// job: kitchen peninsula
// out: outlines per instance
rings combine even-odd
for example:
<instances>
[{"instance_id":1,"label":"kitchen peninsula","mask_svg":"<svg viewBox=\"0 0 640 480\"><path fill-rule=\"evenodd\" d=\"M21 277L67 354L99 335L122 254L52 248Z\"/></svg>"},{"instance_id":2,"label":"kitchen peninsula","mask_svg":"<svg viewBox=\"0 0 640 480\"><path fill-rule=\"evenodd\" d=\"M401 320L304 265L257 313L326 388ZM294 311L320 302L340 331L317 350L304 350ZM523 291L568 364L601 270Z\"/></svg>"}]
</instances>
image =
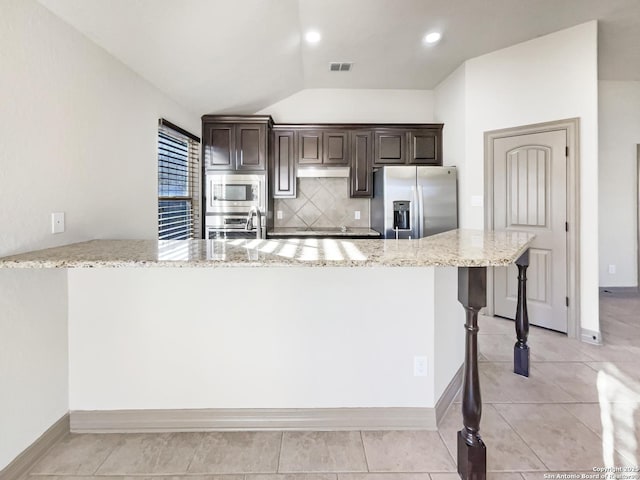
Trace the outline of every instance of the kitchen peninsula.
<instances>
[{"instance_id":1,"label":"kitchen peninsula","mask_svg":"<svg viewBox=\"0 0 640 480\"><path fill-rule=\"evenodd\" d=\"M528 233L457 230L415 240L290 239L205 241L94 240L0 259L0 268L68 268L69 398L73 431L136 431L285 428L324 429L436 428L436 420L450 404L462 378L460 369L465 353L462 327L466 309L467 337L463 415L466 424L458 439L458 470L465 479L482 472L484 446L479 440L480 405L475 337L477 313L484 304L486 267L509 265L523 256L534 236ZM416 358L424 358L424 371L414 371Z\"/></svg>"}]
</instances>

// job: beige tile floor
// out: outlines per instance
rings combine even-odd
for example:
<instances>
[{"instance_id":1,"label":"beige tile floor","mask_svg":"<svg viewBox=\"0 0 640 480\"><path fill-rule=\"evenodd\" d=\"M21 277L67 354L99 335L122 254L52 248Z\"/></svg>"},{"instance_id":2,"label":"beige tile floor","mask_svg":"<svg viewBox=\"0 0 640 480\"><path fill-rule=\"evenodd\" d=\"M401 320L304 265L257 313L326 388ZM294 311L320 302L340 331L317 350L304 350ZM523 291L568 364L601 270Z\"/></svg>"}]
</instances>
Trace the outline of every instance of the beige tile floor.
<instances>
[{"instance_id":1,"label":"beige tile floor","mask_svg":"<svg viewBox=\"0 0 640 480\"><path fill-rule=\"evenodd\" d=\"M515 376L511 370L514 327L512 322L483 316L480 326L481 381L484 406L481 431L488 448L488 474L490 480L544 480L544 474L550 472L592 472L593 467L638 465L640 457L640 296L636 294L605 294L601 296L601 316L605 345L600 347L588 345L547 330L532 328L530 335L532 365L530 378ZM257 432L70 435L54 447L31 471L29 480L130 480L163 476L198 480L455 480L456 431L461 427L460 403L455 403L443 420L438 431L288 432Z\"/></svg>"}]
</instances>

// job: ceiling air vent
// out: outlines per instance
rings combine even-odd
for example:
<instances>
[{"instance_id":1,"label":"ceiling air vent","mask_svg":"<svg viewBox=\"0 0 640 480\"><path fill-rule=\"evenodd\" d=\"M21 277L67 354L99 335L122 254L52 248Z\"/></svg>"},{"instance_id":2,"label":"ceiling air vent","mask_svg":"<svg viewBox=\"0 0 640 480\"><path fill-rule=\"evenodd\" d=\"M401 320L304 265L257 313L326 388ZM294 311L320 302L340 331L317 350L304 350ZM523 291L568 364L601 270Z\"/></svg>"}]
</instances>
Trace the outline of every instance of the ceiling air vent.
<instances>
[{"instance_id":1,"label":"ceiling air vent","mask_svg":"<svg viewBox=\"0 0 640 480\"><path fill-rule=\"evenodd\" d=\"M330 71L335 72L342 71L346 71L346 72L350 71L353 65L353 62L331 62L330 65Z\"/></svg>"}]
</instances>

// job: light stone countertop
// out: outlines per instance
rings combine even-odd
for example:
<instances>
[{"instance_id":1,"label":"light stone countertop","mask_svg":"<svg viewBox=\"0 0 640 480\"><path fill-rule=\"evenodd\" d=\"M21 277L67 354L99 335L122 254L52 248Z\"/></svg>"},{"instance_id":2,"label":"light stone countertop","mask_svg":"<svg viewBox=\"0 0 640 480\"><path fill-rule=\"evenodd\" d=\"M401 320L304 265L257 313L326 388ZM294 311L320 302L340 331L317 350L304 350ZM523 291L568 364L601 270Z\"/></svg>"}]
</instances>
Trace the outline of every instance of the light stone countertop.
<instances>
[{"instance_id":1,"label":"light stone countertop","mask_svg":"<svg viewBox=\"0 0 640 480\"><path fill-rule=\"evenodd\" d=\"M143 240L95 240L0 258L0 268L83 268L106 267L270 267L306 266L313 267L384 267L439 266L503 266L513 263L526 249L534 238L533 234L512 231L486 232L479 230L454 230L449 232L414 240L348 239L311 239L297 238L258 240L169 240L165 241Z\"/></svg>"}]
</instances>

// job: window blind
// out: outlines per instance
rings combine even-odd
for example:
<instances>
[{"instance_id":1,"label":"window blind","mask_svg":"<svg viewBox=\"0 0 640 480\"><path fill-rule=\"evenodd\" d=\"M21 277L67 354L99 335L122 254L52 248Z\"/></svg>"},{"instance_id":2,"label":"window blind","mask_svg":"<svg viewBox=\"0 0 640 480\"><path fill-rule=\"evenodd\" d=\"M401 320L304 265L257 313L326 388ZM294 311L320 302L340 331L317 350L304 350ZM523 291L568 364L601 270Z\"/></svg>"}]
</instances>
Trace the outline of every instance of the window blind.
<instances>
[{"instance_id":1,"label":"window blind","mask_svg":"<svg viewBox=\"0 0 640 480\"><path fill-rule=\"evenodd\" d=\"M158 132L158 238L162 240L169 239L196 239L201 238L200 184L199 148L201 140L193 135L163 119L160 118Z\"/></svg>"}]
</instances>

